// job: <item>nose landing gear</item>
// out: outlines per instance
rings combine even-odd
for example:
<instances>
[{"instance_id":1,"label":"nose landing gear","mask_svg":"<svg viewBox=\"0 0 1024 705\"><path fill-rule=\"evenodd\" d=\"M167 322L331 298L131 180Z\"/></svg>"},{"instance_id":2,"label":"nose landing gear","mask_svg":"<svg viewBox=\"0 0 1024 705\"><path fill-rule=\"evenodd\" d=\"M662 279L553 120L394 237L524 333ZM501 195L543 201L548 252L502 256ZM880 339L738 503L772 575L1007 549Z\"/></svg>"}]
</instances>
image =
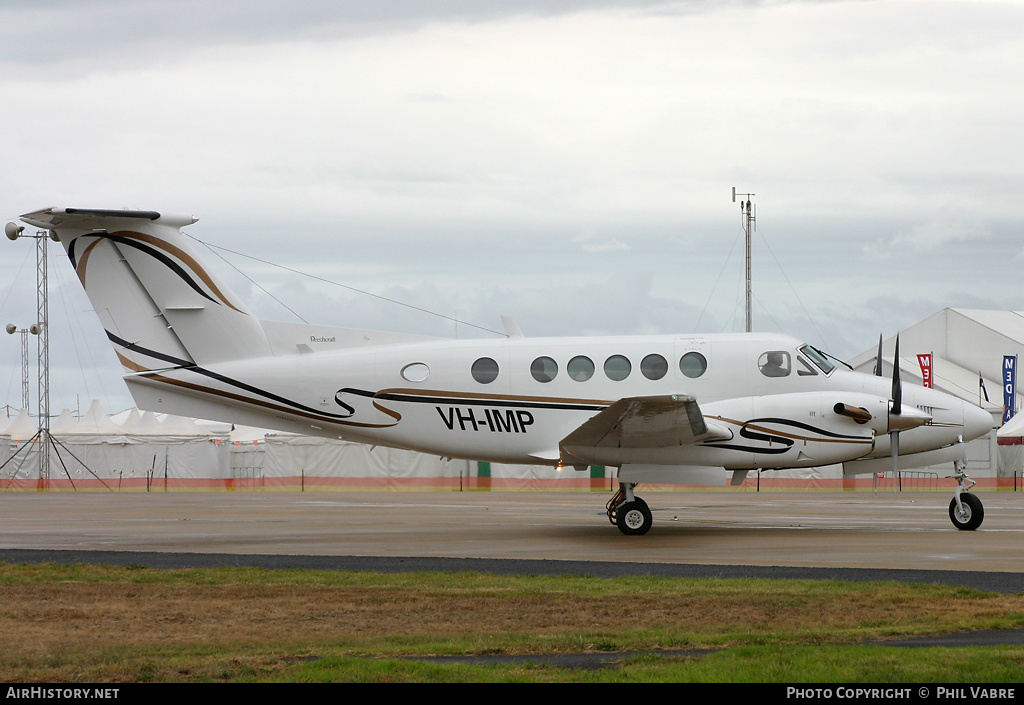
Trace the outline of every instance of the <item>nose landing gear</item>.
<instances>
[{"instance_id":1,"label":"nose landing gear","mask_svg":"<svg viewBox=\"0 0 1024 705\"><path fill-rule=\"evenodd\" d=\"M966 462L957 460L955 473L952 477L956 479L958 484L955 494L949 505L949 516L954 526L959 530L969 531L977 529L982 523L984 518L984 510L981 500L975 495L969 493L969 489L977 483L966 474Z\"/></svg>"}]
</instances>

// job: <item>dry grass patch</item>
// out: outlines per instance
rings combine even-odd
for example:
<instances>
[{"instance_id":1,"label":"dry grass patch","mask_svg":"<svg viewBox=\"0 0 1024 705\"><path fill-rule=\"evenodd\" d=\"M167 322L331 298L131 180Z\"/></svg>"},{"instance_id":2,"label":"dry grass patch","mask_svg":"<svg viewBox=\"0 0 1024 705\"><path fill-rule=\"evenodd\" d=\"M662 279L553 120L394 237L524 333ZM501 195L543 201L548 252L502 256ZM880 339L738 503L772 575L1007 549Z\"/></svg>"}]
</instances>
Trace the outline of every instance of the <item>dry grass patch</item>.
<instances>
[{"instance_id":1,"label":"dry grass patch","mask_svg":"<svg viewBox=\"0 0 1024 705\"><path fill-rule=\"evenodd\" d=\"M212 645L243 645L252 653L397 653L489 650L509 653L575 648L668 648L677 646L773 643L841 643L892 635L948 632L963 628L1024 627L1024 597L945 587L895 584L859 584L801 581L693 580L659 578L509 577L478 574L382 574L260 570L238 568L196 571L166 571L109 567L0 565L0 652L23 665L64 654L95 654L103 650L190 648L201 650Z\"/></svg>"}]
</instances>

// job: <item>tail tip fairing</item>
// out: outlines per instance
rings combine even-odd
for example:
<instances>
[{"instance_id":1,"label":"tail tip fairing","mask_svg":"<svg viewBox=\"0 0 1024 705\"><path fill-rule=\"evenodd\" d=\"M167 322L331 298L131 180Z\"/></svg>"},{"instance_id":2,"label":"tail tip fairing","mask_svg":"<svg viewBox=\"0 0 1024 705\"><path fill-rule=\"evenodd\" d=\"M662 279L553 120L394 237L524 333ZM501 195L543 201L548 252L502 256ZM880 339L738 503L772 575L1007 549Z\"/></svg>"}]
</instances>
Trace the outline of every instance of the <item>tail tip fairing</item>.
<instances>
[{"instance_id":1,"label":"tail tip fairing","mask_svg":"<svg viewBox=\"0 0 1024 705\"><path fill-rule=\"evenodd\" d=\"M51 207L31 212L20 216L21 220L35 227L59 231L60 229L72 227L85 230L100 229L110 225L112 221L143 221L156 222L171 227L178 228L193 224L199 220L195 216L179 214L162 213L154 211L123 209L92 209Z\"/></svg>"}]
</instances>

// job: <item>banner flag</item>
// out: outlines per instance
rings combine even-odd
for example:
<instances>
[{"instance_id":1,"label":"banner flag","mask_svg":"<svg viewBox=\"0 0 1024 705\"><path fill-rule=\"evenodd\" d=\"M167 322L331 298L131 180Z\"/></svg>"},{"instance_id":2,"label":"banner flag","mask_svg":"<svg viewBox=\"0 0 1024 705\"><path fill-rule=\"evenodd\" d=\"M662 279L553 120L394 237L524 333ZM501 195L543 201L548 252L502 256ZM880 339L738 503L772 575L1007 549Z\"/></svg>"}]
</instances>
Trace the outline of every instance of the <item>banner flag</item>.
<instances>
[{"instance_id":1,"label":"banner flag","mask_svg":"<svg viewBox=\"0 0 1024 705\"><path fill-rule=\"evenodd\" d=\"M927 388L933 388L932 371L932 354L917 354L922 373L923 386Z\"/></svg>"},{"instance_id":2,"label":"banner flag","mask_svg":"<svg viewBox=\"0 0 1024 705\"><path fill-rule=\"evenodd\" d=\"M1004 399L1003 422L1004 424L1010 420L1014 415L1015 411L1015 370L1017 358L1016 356L1005 355L1003 365L1003 383Z\"/></svg>"}]
</instances>

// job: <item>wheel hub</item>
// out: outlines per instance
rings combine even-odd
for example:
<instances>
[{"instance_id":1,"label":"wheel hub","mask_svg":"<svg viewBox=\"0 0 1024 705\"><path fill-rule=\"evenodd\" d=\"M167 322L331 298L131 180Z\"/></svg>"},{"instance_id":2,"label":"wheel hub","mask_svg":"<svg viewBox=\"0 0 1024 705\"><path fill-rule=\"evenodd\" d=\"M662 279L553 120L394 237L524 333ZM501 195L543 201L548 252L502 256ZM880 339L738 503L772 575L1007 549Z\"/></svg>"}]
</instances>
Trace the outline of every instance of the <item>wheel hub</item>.
<instances>
[{"instance_id":1,"label":"wheel hub","mask_svg":"<svg viewBox=\"0 0 1024 705\"><path fill-rule=\"evenodd\" d=\"M627 511L624 517L624 523L631 529L635 530L641 527L644 523L644 517L641 511L635 509Z\"/></svg>"}]
</instances>

